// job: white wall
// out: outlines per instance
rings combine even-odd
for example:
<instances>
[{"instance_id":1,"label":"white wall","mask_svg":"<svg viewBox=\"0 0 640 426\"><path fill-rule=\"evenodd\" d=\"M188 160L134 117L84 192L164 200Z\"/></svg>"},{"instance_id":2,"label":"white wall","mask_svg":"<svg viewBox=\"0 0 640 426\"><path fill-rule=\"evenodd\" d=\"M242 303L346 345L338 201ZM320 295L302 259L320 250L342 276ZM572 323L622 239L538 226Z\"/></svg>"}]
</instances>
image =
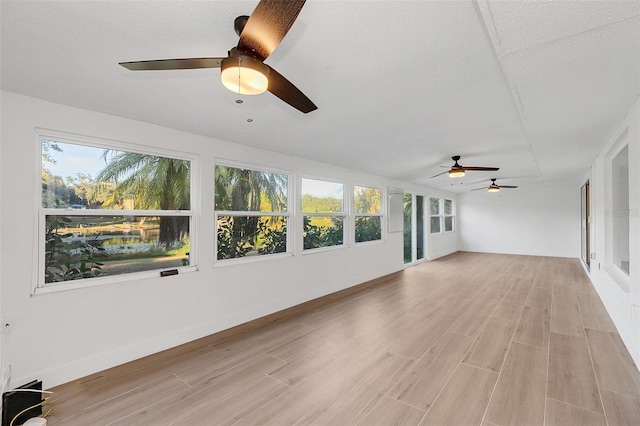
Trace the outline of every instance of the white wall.
<instances>
[{"instance_id":1,"label":"white wall","mask_svg":"<svg viewBox=\"0 0 640 426\"><path fill-rule=\"evenodd\" d=\"M592 245L590 277L637 366L640 366L640 100L638 100L625 119L611 137L594 163L589 178L591 185L591 239ZM608 167L612 156L623 144L628 144L629 164L629 235L630 273L628 277L621 273L612 265L611 256L612 252L611 230L607 225L612 215L624 214L608 204L612 190L609 186Z\"/></svg>"},{"instance_id":2,"label":"white wall","mask_svg":"<svg viewBox=\"0 0 640 426\"><path fill-rule=\"evenodd\" d=\"M458 249L466 251L563 257L580 257L580 195L578 186L547 186L541 185L525 185L515 189L504 189L497 193L489 193L485 191L472 191L458 195L458 221L460 228L458 235Z\"/></svg>"},{"instance_id":3,"label":"white wall","mask_svg":"<svg viewBox=\"0 0 640 426\"><path fill-rule=\"evenodd\" d=\"M6 361L12 364L14 386L38 377L49 387L207 335L323 295L403 268L402 233L387 234L387 241L318 253L293 256L237 265L214 266L213 165L217 158L236 160L293 172L296 179L303 173L340 179L352 184L403 188L414 192L456 199L455 195L312 161L282 155L149 124L51 103L10 93L2 92L1 216L2 286L1 312L18 317L8 346ZM33 272L38 266L33 225L36 221L40 180L36 173L39 155L35 138L36 127L113 140L181 150L199 156L201 163L201 214L197 241L198 271L167 278L155 278L31 296ZM448 240L444 248L434 239L433 253L456 251ZM294 224L302 220L294 217Z\"/></svg>"},{"instance_id":4,"label":"white wall","mask_svg":"<svg viewBox=\"0 0 640 426\"><path fill-rule=\"evenodd\" d=\"M7 335L3 334L0 334L0 380L3 382L0 385L0 396L5 390L5 353L4 349L6 344L5 340ZM2 301L2 246L0 243L0 301ZM0 225L2 222L2 197L0 197ZM0 138L0 164L2 164L2 138ZM2 305L0 302L0 318L4 319L2 316L3 314ZM0 188L2 188L2 175L0 172ZM0 398L0 413L2 410L2 398ZM0 104L0 117L2 114L2 109ZM2 325L0 322L0 328Z\"/></svg>"},{"instance_id":5,"label":"white wall","mask_svg":"<svg viewBox=\"0 0 640 426\"><path fill-rule=\"evenodd\" d=\"M443 232L435 234L428 234L427 244L428 248L428 259L433 260L458 251L458 242L457 244L458 237L457 222L454 228L454 232ZM425 227L425 232L429 232L428 226ZM427 222L429 219L427 215Z\"/></svg>"}]
</instances>

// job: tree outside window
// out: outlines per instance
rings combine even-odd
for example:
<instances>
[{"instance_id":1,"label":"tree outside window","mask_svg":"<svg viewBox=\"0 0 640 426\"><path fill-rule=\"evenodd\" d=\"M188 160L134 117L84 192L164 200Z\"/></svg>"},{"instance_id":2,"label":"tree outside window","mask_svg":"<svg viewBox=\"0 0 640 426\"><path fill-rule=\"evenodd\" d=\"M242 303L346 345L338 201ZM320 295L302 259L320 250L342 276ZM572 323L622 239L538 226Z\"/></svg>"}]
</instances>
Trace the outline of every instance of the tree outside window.
<instances>
[{"instance_id":1,"label":"tree outside window","mask_svg":"<svg viewBox=\"0 0 640 426\"><path fill-rule=\"evenodd\" d=\"M82 142L73 142L44 136L40 140L42 167L41 209L42 277L38 286L97 277L118 275L191 265L192 261L190 254L191 216L191 160L106 148Z\"/></svg>"},{"instance_id":2,"label":"tree outside window","mask_svg":"<svg viewBox=\"0 0 640 426\"><path fill-rule=\"evenodd\" d=\"M287 227L289 218L288 207L288 175L285 174L217 164L215 168L215 208L217 235L217 260L221 260L284 253L288 251Z\"/></svg>"},{"instance_id":3,"label":"tree outside window","mask_svg":"<svg viewBox=\"0 0 640 426\"><path fill-rule=\"evenodd\" d=\"M454 229L454 222L453 205L453 201L445 198L444 203L444 228L445 232L452 232Z\"/></svg>"},{"instance_id":4,"label":"tree outside window","mask_svg":"<svg viewBox=\"0 0 640 426\"><path fill-rule=\"evenodd\" d=\"M440 205L440 198L430 198L430 234L441 233L441 226Z\"/></svg>"},{"instance_id":5,"label":"tree outside window","mask_svg":"<svg viewBox=\"0 0 640 426\"><path fill-rule=\"evenodd\" d=\"M382 237L382 220L381 197L381 189L372 187L354 186L354 198L355 228L355 243L380 240Z\"/></svg>"},{"instance_id":6,"label":"tree outside window","mask_svg":"<svg viewBox=\"0 0 640 426\"><path fill-rule=\"evenodd\" d=\"M344 207L344 184L333 182L303 178L301 184L301 208L303 215L303 249L308 250L336 246L344 245L344 222L345 218Z\"/></svg>"}]
</instances>

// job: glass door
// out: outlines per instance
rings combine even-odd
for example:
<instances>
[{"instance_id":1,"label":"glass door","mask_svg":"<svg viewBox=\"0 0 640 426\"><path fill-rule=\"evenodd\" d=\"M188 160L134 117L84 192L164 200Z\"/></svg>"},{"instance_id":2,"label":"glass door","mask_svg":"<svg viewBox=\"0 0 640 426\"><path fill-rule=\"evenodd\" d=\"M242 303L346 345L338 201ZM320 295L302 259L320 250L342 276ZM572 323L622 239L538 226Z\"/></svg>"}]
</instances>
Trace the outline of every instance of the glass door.
<instances>
[{"instance_id":1,"label":"glass door","mask_svg":"<svg viewBox=\"0 0 640 426\"><path fill-rule=\"evenodd\" d=\"M418 261L424 260L426 256L425 237L424 201L425 197L421 195L417 195L409 193L405 193L403 198L404 214L403 238L404 262L406 264Z\"/></svg>"},{"instance_id":2,"label":"glass door","mask_svg":"<svg viewBox=\"0 0 640 426\"><path fill-rule=\"evenodd\" d=\"M403 198L404 214L403 228L404 254L404 263L407 264L413 262L413 196L409 193L405 193Z\"/></svg>"},{"instance_id":3,"label":"glass door","mask_svg":"<svg viewBox=\"0 0 640 426\"><path fill-rule=\"evenodd\" d=\"M588 180L581 188L581 257L588 269L590 266L590 205L589 194L590 185Z\"/></svg>"},{"instance_id":4,"label":"glass door","mask_svg":"<svg viewBox=\"0 0 640 426\"><path fill-rule=\"evenodd\" d=\"M424 196L420 195L416 195L416 207L415 211L416 221L416 260L421 260L425 258L425 235L424 228L425 230L424 211Z\"/></svg>"}]
</instances>

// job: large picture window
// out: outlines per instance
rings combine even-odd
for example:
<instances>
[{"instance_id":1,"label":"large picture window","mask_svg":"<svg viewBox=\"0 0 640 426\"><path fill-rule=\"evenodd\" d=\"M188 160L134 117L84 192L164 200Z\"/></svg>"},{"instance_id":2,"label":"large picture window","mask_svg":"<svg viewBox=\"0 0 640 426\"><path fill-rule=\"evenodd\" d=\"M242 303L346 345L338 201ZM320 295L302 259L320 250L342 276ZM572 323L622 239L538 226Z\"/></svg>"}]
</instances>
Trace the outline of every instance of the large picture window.
<instances>
[{"instance_id":1,"label":"large picture window","mask_svg":"<svg viewBox=\"0 0 640 426\"><path fill-rule=\"evenodd\" d=\"M39 140L41 151L41 180L40 237L41 271L38 287L74 284L90 279L156 270L170 269L193 265L193 259L190 254L192 217L191 194L191 159L165 155L154 155L95 144L42 136Z\"/></svg>"},{"instance_id":2,"label":"large picture window","mask_svg":"<svg viewBox=\"0 0 640 426\"><path fill-rule=\"evenodd\" d=\"M217 164L215 168L215 208L217 235L217 260L269 255L288 252L287 228L289 219L288 207L288 174Z\"/></svg>"},{"instance_id":3,"label":"large picture window","mask_svg":"<svg viewBox=\"0 0 640 426\"><path fill-rule=\"evenodd\" d=\"M381 189L372 187L354 186L354 198L353 198L355 218L355 243L370 241L382 240L382 218L381 195Z\"/></svg>"},{"instance_id":4,"label":"large picture window","mask_svg":"<svg viewBox=\"0 0 640 426\"><path fill-rule=\"evenodd\" d=\"M301 186L301 207L303 215L303 249L307 250L335 246L344 245L344 224L345 220L344 203L344 184L340 183L303 178Z\"/></svg>"}]
</instances>

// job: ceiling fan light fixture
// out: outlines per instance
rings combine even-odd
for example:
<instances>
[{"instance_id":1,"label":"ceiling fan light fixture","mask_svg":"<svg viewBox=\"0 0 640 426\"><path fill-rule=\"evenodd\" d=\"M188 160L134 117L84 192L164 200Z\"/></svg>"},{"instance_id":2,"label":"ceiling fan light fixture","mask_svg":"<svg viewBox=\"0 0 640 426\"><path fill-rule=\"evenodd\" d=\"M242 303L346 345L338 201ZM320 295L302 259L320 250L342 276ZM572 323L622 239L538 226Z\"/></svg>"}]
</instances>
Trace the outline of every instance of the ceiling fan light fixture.
<instances>
[{"instance_id":1,"label":"ceiling fan light fixture","mask_svg":"<svg viewBox=\"0 0 640 426\"><path fill-rule=\"evenodd\" d=\"M495 184L491 184L488 188L488 192L493 192L491 193L499 192L500 188Z\"/></svg>"},{"instance_id":2,"label":"ceiling fan light fixture","mask_svg":"<svg viewBox=\"0 0 640 426\"><path fill-rule=\"evenodd\" d=\"M268 80L269 68L259 60L250 56L239 54L235 48L229 53L229 57L222 60L220 64L221 72L221 79L222 83L225 87L233 92L244 95L255 95L260 94L268 89Z\"/></svg>"},{"instance_id":3,"label":"ceiling fan light fixture","mask_svg":"<svg viewBox=\"0 0 640 426\"><path fill-rule=\"evenodd\" d=\"M465 172L464 168L456 168L449 170L449 172L448 173L450 178L456 178L463 177L465 176Z\"/></svg>"}]
</instances>

